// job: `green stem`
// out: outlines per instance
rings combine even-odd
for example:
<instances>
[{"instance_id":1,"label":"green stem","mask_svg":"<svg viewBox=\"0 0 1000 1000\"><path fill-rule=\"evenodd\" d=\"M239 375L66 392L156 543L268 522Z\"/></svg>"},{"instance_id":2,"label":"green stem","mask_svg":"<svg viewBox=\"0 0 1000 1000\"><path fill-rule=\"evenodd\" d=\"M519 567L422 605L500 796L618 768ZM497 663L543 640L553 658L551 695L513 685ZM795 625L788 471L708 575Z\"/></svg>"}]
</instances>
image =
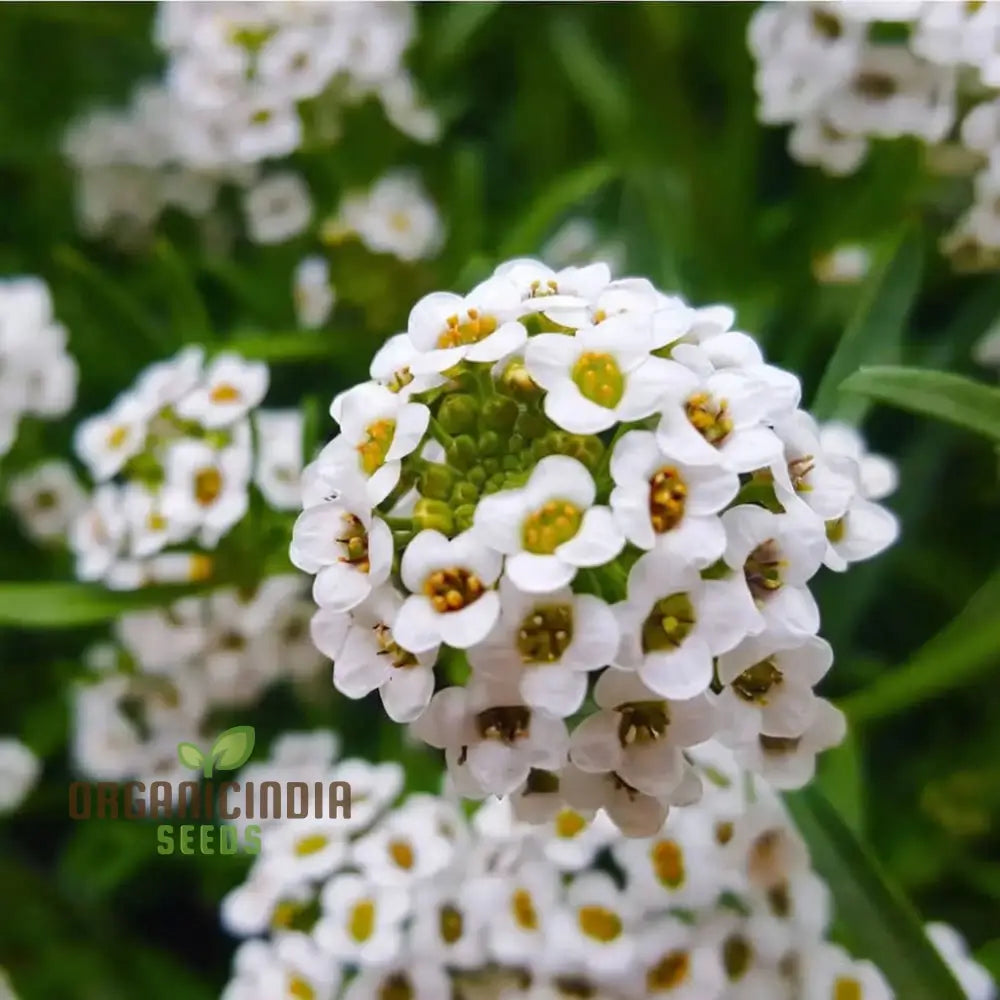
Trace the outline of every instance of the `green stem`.
<instances>
[{"instance_id":1,"label":"green stem","mask_svg":"<svg viewBox=\"0 0 1000 1000\"><path fill-rule=\"evenodd\" d=\"M394 531L407 532L412 532L413 528L413 522L411 518L403 517L397 517L385 516L381 519Z\"/></svg>"},{"instance_id":2,"label":"green stem","mask_svg":"<svg viewBox=\"0 0 1000 1000\"><path fill-rule=\"evenodd\" d=\"M453 445L453 438L449 435L435 418L431 417L429 423L429 429L431 436L447 450Z\"/></svg>"}]
</instances>

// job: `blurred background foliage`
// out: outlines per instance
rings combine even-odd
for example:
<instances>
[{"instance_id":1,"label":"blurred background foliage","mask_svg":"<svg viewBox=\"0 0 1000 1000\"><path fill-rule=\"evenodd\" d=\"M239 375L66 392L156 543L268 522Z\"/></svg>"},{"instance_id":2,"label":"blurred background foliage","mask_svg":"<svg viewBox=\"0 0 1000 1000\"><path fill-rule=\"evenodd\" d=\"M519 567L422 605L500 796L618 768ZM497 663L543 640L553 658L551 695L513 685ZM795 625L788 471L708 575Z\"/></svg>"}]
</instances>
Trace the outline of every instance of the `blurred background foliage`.
<instances>
[{"instance_id":1,"label":"blurred background foliage","mask_svg":"<svg viewBox=\"0 0 1000 1000\"><path fill-rule=\"evenodd\" d=\"M603 237L624 244L627 268L696 303L729 302L773 362L798 372L824 417L862 418L871 447L899 461L902 485L890 504L903 520L902 540L884 556L843 576L823 574L820 595L824 626L838 658L827 689L853 721L852 739L822 762L821 787L926 917L957 924L995 975L1000 974L1000 588L996 453L984 438L839 394L835 384L862 362L898 362L976 375L969 348L1000 316L997 276L955 276L935 248L952 191L927 181L916 145L881 146L856 176L838 181L791 163L781 131L758 126L745 32L751 4L428 4L418 8L420 31L409 64L447 124L441 143L415 149L366 105L351 113L338 146L294 157L310 185L320 219L334 211L342 191L393 166L415 166L444 216L448 238L438 258L411 266L343 242L326 248L339 301L333 322L320 333L297 333L289 288L293 266L318 245L306 235L275 249L237 239L224 248L208 244L185 216L167 216L153 239L125 250L79 239L74 221L72 175L60 155L60 137L71 118L99 104L122 104L136 81L159 72L149 4L11 3L0 12L0 272L38 274L48 281L83 373L76 415L98 411L146 365L187 342L228 343L272 363L271 404L309 406L317 441L332 431L325 408L335 392L364 377L371 354L384 337L403 328L412 301L433 288L465 289L510 255L535 254L568 217L592 217ZM19 813L0 827L0 957L26 998L211 997L225 981L231 946L218 928L217 901L247 865L240 858L158 857L146 825L67 820L66 690L86 645L106 630L98 625L52 631L12 627L0 632L0 732L21 735L45 760L45 778ZM282 729L329 725L339 729L348 753L376 758L404 753L400 734L329 690L305 709L277 690L252 715L261 747ZM66 554L35 548L5 512L0 515L0 577L5 580L70 580ZM812 262L840 243L869 246L878 266L866 286L817 284ZM4 478L45 455L69 454L73 420L26 427L3 468ZM411 768L414 787L432 787L435 762L419 757Z\"/></svg>"}]
</instances>

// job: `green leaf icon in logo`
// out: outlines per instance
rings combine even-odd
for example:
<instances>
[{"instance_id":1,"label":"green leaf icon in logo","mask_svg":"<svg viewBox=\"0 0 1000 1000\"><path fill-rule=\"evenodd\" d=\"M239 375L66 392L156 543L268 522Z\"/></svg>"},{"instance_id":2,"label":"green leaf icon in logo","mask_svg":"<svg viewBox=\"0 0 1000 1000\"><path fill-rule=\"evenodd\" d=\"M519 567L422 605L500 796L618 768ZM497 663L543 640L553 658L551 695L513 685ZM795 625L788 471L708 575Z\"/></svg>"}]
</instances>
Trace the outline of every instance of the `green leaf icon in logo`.
<instances>
[{"instance_id":1,"label":"green leaf icon in logo","mask_svg":"<svg viewBox=\"0 0 1000 1000\"><path fill-rule=\"evenodd\" d=\"M185 767L195 769L201 769L204 764L204 756L202 752L196 745L187 742L183 742L178 745L178 757L180 761Z\"/></svg>"},{"instance_id":2,"label":"green leaf icon in logo","mask_svg":"<svg viewBox=\"0 0 1000 1000\"><path fill-rule=\"evenodd\" d=\"M220 734L207 757L195 744L184 742L178 744L178 758L186 768L201 769L205 778L211 778L214 768L221 770L235 770L244 764L252 754L255 741L255 732L253 726L245 725L231 728Z\"/></svg>"},{"instance_id":3,"label":"green leaf icon in logo","mask_svg":"<svg viewBox=\"0 0 1000 1000\"><path fill-rule=\"evenodd\" d=\"M211 757L215 767L220 770L235 770L244 764L252 754L255 740L255 732L253 726L245 725L234 727L225 731L219 735L212 748Z\"/></svg>"}]
</instances>

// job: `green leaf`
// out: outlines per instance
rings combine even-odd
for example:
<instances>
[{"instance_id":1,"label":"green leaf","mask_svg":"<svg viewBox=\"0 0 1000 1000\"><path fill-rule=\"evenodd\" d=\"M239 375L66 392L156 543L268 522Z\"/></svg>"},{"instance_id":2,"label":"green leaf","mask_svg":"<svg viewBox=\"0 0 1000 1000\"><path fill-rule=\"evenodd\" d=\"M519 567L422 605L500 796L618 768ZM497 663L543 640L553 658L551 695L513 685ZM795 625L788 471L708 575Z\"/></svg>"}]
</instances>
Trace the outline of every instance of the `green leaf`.
<instances>
[{"instance_id":1,"label":"green leaf","mask_svg":"<svg viewBox=\"0 0 1000 1000\"><path fill-rule=\"evenodd\" d=\"M521 253L537 253L546 234L563 213L573 208L602 188L616 176L616 169L608 162L598 161L583 166L564 175L539 196L525 215L511 226L498 252L500 258L511 257Z\"/></svg>"},{"instance_id":2,"label":"green leaf","mask_svg":"<svg viewBox=\"0 0 1000 1000\"><path fill-rule=\"evenodd\" d=\"M846 739L838 746L822 754L819 760L818 786L853 833L859 836L863 835L865 823L864 780L862 765L862 753L855 733L849 733Z\"/></svg>"},{"instance_id":3,"label":"green leaf","mask_svg":"<svg viewBox=\"0 0 1000 1000\"><path fill-rule=\"evenodd\" d=\"M903 233L887 263L869 281L859 305L828 362L810 409L820 421L835 417L858 424L867 411L868 405L863 399L845 400L838 396L838 386L862 364L894 362L898 360L905 324L919 290L923 255L920 233L911 229Z\"/></svg>"},{"instance_id":4,"label":"green leaf","mask_svg":"<svg viewBox=\"0 0 1000 1000\"><path fill-rule=\"evenodd\" d=\"M430 60L435 70L439 70L452 64L467 50L472 39L500 7L499 2L467 2L443 5L439 9L441 13L437 20L434 31L429 37Z\"/></svg>"},{"instance_id":5,"label":"green leaf","mask_svg":"<svg viewBox=\"0 0 1000 1000\"><path fill-rule=\"evenodd\" d=\"M964 993L924 933L919 916L902 894L888 882L877 864L816 786L786 795L786 801L798 828L809 845L814 867L830 887L845 944L854 955L871 960L880 968L901 1000L964 1000Z\"/></svg>"},{"instance_id":6,"label":"green leaf","mask_svg":"<svg viewBox=\"0 0 1000 1000\"><path fill-rule=\"evenodd\" d=\"M854 724L880 718L900 711L968 682L980 674L995 668L1000 647L1000 617L996 613L1000 603L1000 570L997 570L977 592L962 611L940 632L929 641L903 666L884 673L873 683L838 703Z\"/></svg>"},{"instance_id":7,"label":"green leaf","mask_svg":"<svg viewBox=\"0 0 1000 1000\"><path fill-rule=\"evenodd\" d=\"M211 761L218 770L234 770L242 766L250 757L254 748L255 736L255 729L247 724L231 728L221 733L214 743L211 753Z\"/></svg>"},{"instance_id":8,"label":"green leaf","mask_svg":"<svg viewBox=\"0 0 1000 1000\"><path fill-rule=\"evenodd\" d=\"M870 398L922 416L928 416L967 429L1000 443L1000 388L947 372L895 366L864 367L846 379L841 386L843 391Z\"/></svg>"},{"instance_id":9,"label":"green leaf","mask_svg":"<svg viewBox=\"0 0 1000 1000\"><path fill-rule=\"evenodd\" d=\"M191 743L185 742L181 742L178 746L178 757L181 763L187 768L200 770L203 766L204 762L204 755L200 748Z\"/></svg>"},{"instance_id":10,"label":"green leaf","mask_svg":"<svg viewBox=\"0 0 1000 1000\"><path fill-rule=\"evenodd\" d=\"M155 255L161 267L169 295L169 302L177 334L184 343L212 340L212 326L204 303L191 270L185 260L168 240L160 238L155 245Z\"/></svg>"},{"instance_id":11,"label":"green leaf","mask_svg":"<svg viewBox=\"0 0 1000 1000\"><path fill-rule=\"evenodd\" d=\"M130 592L109 591L99 586L77 583L19 582L15 583L0 583L0 626L15 626L41 628L59 628L85 626L110 621L128 611L165 605L181 597L197 592L199 588L185 587L152 587Z\"/></svg>"}]
</instances>

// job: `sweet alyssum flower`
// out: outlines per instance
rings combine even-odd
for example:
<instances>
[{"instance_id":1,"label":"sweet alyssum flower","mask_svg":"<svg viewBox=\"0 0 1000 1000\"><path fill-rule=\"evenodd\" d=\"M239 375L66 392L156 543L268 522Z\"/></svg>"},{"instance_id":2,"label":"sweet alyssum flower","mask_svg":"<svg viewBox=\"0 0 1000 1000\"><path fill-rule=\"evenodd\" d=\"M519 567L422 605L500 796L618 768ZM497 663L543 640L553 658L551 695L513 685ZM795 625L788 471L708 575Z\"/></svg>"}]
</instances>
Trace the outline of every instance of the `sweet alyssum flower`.
<instances>
[{"instance_id":1,"label":"sweet alyssum flower","mask_svg":"<svg viewBox=\"0 0 1000 1000\"><path fill-rule=\"evenodd\" d=\"M68 536L80 579L101 581L112 587L130 589L154 582L191 581L213 576L213 560L223 557L223 539L248 511L252 481L256 479L266 500L282 510L291 506L290 492L297 497L302 455L301 425L297 418L276 412L269 424L267 411L257 410L270 381L267 366L226 351L206 363L201 347L189 347L168 360L151 365L104 413L86 419L76 429L75 448L98 487L72 525ZM255 461L251 415L258 419L259 449ZM213 557L198 549L219 550ZM280 444L282 458L274 456Z\"/></svg>"},{"instance_id":2,"label":"sweet alyssum flower","mask_svg":"<svg viewBox=\"0 0 1000 1000\"><path fill-rule=\"evenodd\" d=\"M489 799L468 818L446 784L442 795L413 794L398 802L401 780L362 820L326 820L323 849L276 866L275 858L315 823L292 819L272 821L262 832L262 847L245 880L223 900L222 921L229 933L240 939L224 1000L283 996L342 1000L437 1000L450 996L512 1000L559 1000L568 996L628 1000L676 997L686 1000L733 1000L758 996L773 1000L882 1000L893 995L878 969L826 941L833 914L827 885L812 870L808 850L776 794L760 779L741 770L731 753L711 741L689 749L689 765L705 784L701 801L660 820L646 836L628 839L603 818L562 807L554 823L533 826L517 819L510 799ZM927 930L955 965L972 1000L991 1000L992 984L949 929L936 924ZM362 761L326 763L326 780L353 780ZM571 864L556 864L553 854L576 842L583 846Z\"/></svg>"},{"instance_id":3,"label":"sweet alyssum flower","mask_svg":"<svg viewBox=\"0 0 1000 1000\"><path fill-rule=\"evenodd\" d=\"M686 747L716 734L785 786L808 778L816 753L838 741L842 718L812 692L830 664L809 582L824 565L837 569L886 548L896 537L896 519L874 501L890 478L842 428L826 432L798 407L802 390L795 376L770 365L724 304L697 309L640 278L612 279L606 264L554 269L537 260L515 258L466 293L432 291L413 306L405 331L385 342L370 367L371 379L335 397L330 410L341 429L304 470L304 503L291 548L293 562L316 577L313 640L334 662L333 683L352 698L378 690L393 720L411 722L413 734L443 751L457 790L473 798L509 795L520 817L553 824L564 806L589 818L600 811L637 837L659 828L669 807L697 801L701 783L686 761Z\"/></svg>"}]
</instances>

